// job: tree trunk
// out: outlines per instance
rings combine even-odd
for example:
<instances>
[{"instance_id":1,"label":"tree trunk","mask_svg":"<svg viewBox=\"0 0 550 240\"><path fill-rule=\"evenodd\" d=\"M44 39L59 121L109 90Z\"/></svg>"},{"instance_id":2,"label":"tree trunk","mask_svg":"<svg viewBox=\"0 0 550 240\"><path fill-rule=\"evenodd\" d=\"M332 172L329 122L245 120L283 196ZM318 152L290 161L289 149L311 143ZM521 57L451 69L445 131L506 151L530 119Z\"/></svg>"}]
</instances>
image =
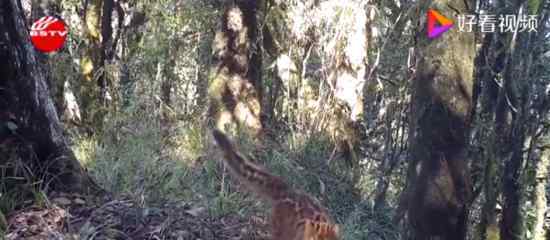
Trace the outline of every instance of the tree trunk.
<instances>
[{"instance_id":1,"label":"tree trunk","mask_svg":"<svg viewBox=\"0 0 550 240\"><path fill-rule=\"evenodd\" d=\"M499 144L494 144L503 138L502 132L495 129L487 133L488 137L484 154L483 187L483 191L485 198L482 207L481 219L477 229L480 239L488 239L495 240L500 239L498 228L496 209L497 200L500 194L500 177L502 170L502 164L498 164L499 162L501 149ZM501 33L489 33L484 37L483 45L477 60L478 71L477 74L478 81L482 87L481 98L480 116L481 126L488 125L495 122L495 106L497 101L499 89L495 79L503 68L497 67L490 68L490 62L503 62L505 57L501 52L505 51L503 42L504 37ZM494 54L495 51L500 54Z\"/></svg>"},{"instance_id":2,"label":"tree trunk","mask_svg":"<svg viewBox=\"0 0 550 240\"><path fill-rule=\"evenodd\" d=\"M254 136L262 133L262 122L260 117L261 109L261 77L260 73L261 65L261 58L258 54L260 50L257 39L258 33L256 14L262 1L238 1L238 4L228 4L223 15L221 30L217 32L213 45L214 57L217 62L210 76L212 84L209 89L211 104L209 114L215 119L217 128L223 129L228 125L234 127L239 126L246 127Z\"/></svg>"},{"instance_id":3,"label":"tree trunk","mask_svg":"<svg viewBox=\"0 0 550 240\"><path fill-rule=\"evenodd\" d=\"M540 73L536 73L535 62L542 61L540 51L544 43L544 38L547 34L546 25L540 25L536 32L522 33L509 33L506 56L502 78L502 86L499 90L496 115L497 131L501 133L502 139L497 146L502 149L501 161L504 161L505 167L502 179L503 204L502 219L500 227L501 238L506 240L525 239L528 235L527 228L529 218L526 217L526 194L532 185L539 187L532 175L531 165L535 154L534 147L537 143L538 135L543 134L543 129L539 134L537 129L544 125L543 121L547 120L547 99L548 93L541 90L540 83L548 84L540 81ZM515 15L536 14L547 17L544 8L537 8L523 1L513 1L509 7L515 11L510 13Z\"/></svg>"},{"instance_id":4,"label":"tree trunk","mask_svg":"<svg viewBox=\"0 0 550 240\"><path fill-rule=\"evenodd\" d=\"M545 213L546 215L547 207L546 189L549 177L548 173L548 169L550 166L550 138L546 143L547 145L542 150L541 155L536 165L536 180L534 192L532 200L535 206L535 223L533 226L533 240L544 240L546 233L546 229L544 229Z\"/></svg>"},{"instance_id":5,"label":"tree trunk","mask_svg":"<svg viewBox=\"0 0 550 240\"><path fill-rule=\"evenodd\" d=\"M418 32L417 39L419 52L417 74L413 84L412 122L411 126L417 126L412 130L411 163L416 174L409 174L413 179L408 179L412 184L409 196L408 213L414 239L426 240L438 235L443 240L466 240L469 200L471 194L467 154L467 145L471 120L473 77L473 67L475 52L474 37L472 33L460 32L456 29L452 29L438 38L429 40L425 31ZM424 5L420 12L425 15L428 6L446 16L467 14L466 1L457 1L437 0Z\"/></svg>"},{"instance_id":6,"label":"tree trunk","mask_svg":"<svg viewBox=\"0 0 550 240\"><path fill-rule=\"evenodd\" d=\"M259 1L255 0L253 1L247 0L249 1L240 1L237 6L242 10L243 18L244 22L246 26L249 48L248 50L249 54L249 66L247 74L247 78L250 83L254 86L256 93L257 97L259 100L263 99L262 70L262 56L261 43L259 42L261 33L258 22L258 14L260 14L263 1Z\"/></svg>"},{"instance_id":7,"label":"tree trunk","mask_svg":"<svg viewBox=\"0 0 550 240\"><path fill-rule=\"evenodd\" d=\"M100 80L102 77L103 66L101 64L102 53L101 34L101 20L102 0L87 0L85 6L85 13L83 21L83 29L85 33L86 44L84 56L82 58L80 62L81 73L83 78L80 87L81 106L83 122L92 129L100 130L102 125L102 111L100 101L101 92L98 87Z\"/></svg>"},{"instance_id":8,"label":"tree trunk","mask_svg":"<svg viewBox=\"0 0 550 240\"><path fill-rule=\"evenodd\" d=\"M0 3L0 52L1 69L0 75L3 79L0 83L1 114L12 116L11 120L17 127L14 134L8 137L20 140L25 147L24 151L18 151L19 157L27 166L33 166L34 176L46 176L45 183L49 183L51 188L78 191L99 190L79 163L63 136L63 130L49 93L44 74L38 66L35 51L30 43L30 39L19 1L15 0L5 0ZM21 145L14 144L13 148L21 147ZM14 159L2 159L2 161L9 161Z\"/></svg>"},{"instance_id":9,"label":"tree trunk","mask_svg":"<svg viewBox=\"0 0 550 240\"><path fill-rule=\"evenodd\" d=\"M208 67L206 67L210 65L210 47L212 44L213 34L207 33L199 33L198 39L199 45L197 51L197 57L196 61L198 64L198 73L195 85L197 89L196 98L196 104L197 106L192 114L195 116L200 115L202 120L207 118L207 112L203 110L208 108L208 73Z\"/></svg>"},{"instance_id":10,"label":"tree trunk","mask_svg":"<svg viewBox=\"0 0 550 240\"><path fill-rule=\"evenodd\" d=\"M114 0L104 0L102 8L101 27L101 55L99 61L99 66L104 67L105 63L111 55L112 47L112 35L113 31L112 26L112 14L114 6ZM97 84L100 92L99 100L101 107L105 107L107 103L106 101L107 99L107 74L103 73L98 78Z\"/></svg>"},{"instance_id":11,"label":"tree trunk","mask_svg":"<svg viewBox=\"0 0 550 240\"><path fill-rule=\"evenodd\" d=\"M503 203L502 218L500 228L501 239L509 240L524 239L525 228L524 226L525 220L521 208L524 201L523 191L525 190L523 178L523 173L524 164L526 160L524 155L525 149L524 143L526 140L528 127L524 125L527 118L527 99L521 97L520 94L524 89L520 80L527 81L528 79L523 77L521 72L525 70L519 67L524 64L527 59L522 57L527 49L529 35L523 34L513 33L509 35L509 42L505 45L507 48L502 79L502 86L499 90L496 109L495 124L495 130L498 134L498 141L494 143L500 150L498 156L500 160L504 162L504 171L502 177L502 187ZM517 2L513 2L513 9L519 9L512 14L524 14L525 8Z\"/></svg>"}]
</instances>

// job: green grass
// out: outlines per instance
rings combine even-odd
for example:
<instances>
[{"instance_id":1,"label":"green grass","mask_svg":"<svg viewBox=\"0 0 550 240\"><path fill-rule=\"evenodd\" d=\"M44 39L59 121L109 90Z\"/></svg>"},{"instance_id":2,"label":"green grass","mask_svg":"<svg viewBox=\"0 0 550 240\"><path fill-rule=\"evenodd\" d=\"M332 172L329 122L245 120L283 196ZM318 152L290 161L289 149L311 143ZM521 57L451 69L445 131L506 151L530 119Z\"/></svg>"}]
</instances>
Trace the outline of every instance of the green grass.
<instances>
[{"instance_id":1,"label":"green grass","mask_svg":"<svg viewBox=\"0 0 550 240\"><path fill-rule=\"evenodd\" d=\"M16 147L8 149L0 146L0 156L2 156L2 160L0 166L0 239L3 239L8 229L7 217L13 212L24 208L33 205L37 207L46 207L48 203L48 200L44 191L45 186L38 176L33 175L31 171L32 167L26 165L18 156L19 151L29 150L25 148L19 149L20 145L16 145Z\"/></svg>"},{"instance_id":2,"label":"green grass","mask_svg":"<svg viewBox=\"0 0 550 240\"><path fill-rule=\"evenodd\" d=\"M224 171L218 150L210 138L210 133L203 124L194 122L176 122L167 132L154 117L142 114L128 113L110 121L106 126L104 134L90 138L76 138L74 149L78 157L102 187L116 195L130 196L147 204L160 203L168 201L185 201L197 206L204 206L212 217L219 217L228 214L237 214L244 217L261 212L267 214L269 207L254 195L242 189L228 173ZM255 160L277 175L284 177L293 186L309 193L322 201L345 230L345 239L365 239L366 235L377 238L396 239L392 232L396 229L388 223L391 211L376 212L365 205L365 201L354 192L349 169L340 161L333 161L329 167L326 161L334 148L329 139L322 135L310 136L293 133L279 138L281 145L267 146L261 150L255 149L252 139L240 135L235 138L241 151L246 155L253 155ZM364 177L359 188L366 190L374 189L373 180Z\"/></svg>"}]
</instances>

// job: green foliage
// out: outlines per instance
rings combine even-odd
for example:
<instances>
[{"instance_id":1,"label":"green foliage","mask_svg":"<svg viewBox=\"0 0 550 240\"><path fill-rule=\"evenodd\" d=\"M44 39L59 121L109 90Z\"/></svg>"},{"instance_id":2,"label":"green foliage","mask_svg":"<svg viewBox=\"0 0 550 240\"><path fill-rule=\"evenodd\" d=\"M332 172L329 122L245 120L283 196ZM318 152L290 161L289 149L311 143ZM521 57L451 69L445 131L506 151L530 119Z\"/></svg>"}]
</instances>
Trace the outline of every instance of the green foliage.
<instances>
[{"instance_id":1,"label":"green foliage","mask_svg":"<svg viewBox=\"0 0 550 240\"><path fill-rule=\"evenodd\" d=\"M5 216L16 210L33 205L40 207L45 207L48 201L44 190L48 186L43 182L35 180L41 178L36 176L32 172L39 173L38 169L32 167L27 165L18 157L17 153L20 151L29 151L20 145L14 148L8 149L0 147L0 156L2 156L2 160L0 166L0 234L5 230L4 226L6 221Z\"/></svg>"},{"instance_id":2,"label":"green foliage","mask_svg":"<svg viewBox=\"0 0 550 240\"><path fill-rule=\"evenodd\" d=\"M219 217L231 214L246 216L260 212L267 214L268 206L246 190L224 170L214 145L211 144L209 133L203 125L188 121L177 123L169 136L163 136L161 125L154 116L136 112L129 112L112 117L105 125L106 129L103 135L87 138L79 138L74 150L101 186L118 195L129 195L136 199L142 199L144 204L149 204L180 199L184 201L206 206L211 217ZM277 175L282 176L297 189L301 189L320 199L340 223L344 223L348 239L361 239L362 233L373 232L389 237L388 213L376 215L374 220L362 215L363 211L358 209L358 198L346 179L346 168L338 159L330 166L326 165L326 161L330 156L333 146L327 137L297 134L282 141L282 145L271 145L259 151L253 147L252 140L244 135L236 138L243 154L252 155L255 160Z\"/></svg>"},{"instance_id":3,"label":"green foliage","mask_svg":"<svg viewBox=\"0 0 550 240\"><path fill-rule=\"evenodd\" d=\"M399 230L398 232L397 226L394 226L391 221L391 214L393 212L388 209L374 210L372 206L366 201L362 201L356 205L354 210L345 221L345 234L343 239L378 239L395 240L400 239Z\"/></svg>"},{"instance_id":4,"label":"green foliage","mask_svg":"<svg viewBox=\"0 0 550 240\"><path fill-rule=\"evenodd\" d=\"M539 13L539 10L543 1L539 0L528 0L528 14L533 15L535 15Z\"/></svg>"},{"instance_id":5,"label":"green foliage","mask_svg":"<svg viewBox=\"0 0 550 240\"><path fill-rule=\"evenodd\" d=\"M94 159L87 163L90 171L107 190L120 194L127 194L137 198L142 198L148 201L157 201L194 195L187 190L194 181L191 171L192 167L187 165L187 157L176 159L163 140L160 124L148 116L131 113L127 116L120 116L112 122L117 124L108 124L104 135L99 137L99 141L95 141L93 148L90 147L90 140L82 139L82 147L76 151L83 159ZM197 135L186 135L191 138L187 140L191 150L185 152L192 158L194 152L200 151L200 140L196 140ZM83 154L81 149L87 149L89 155ZM141 119L144 121L134 122L129 119ZM122 129L127 131L118 131ZM188 131L192 133L193 129Z\"/></svg>"},{"instance_id":6,"label":"green foliage","mask_svg":"<svg viewBox=\"0 0 550 240\"><path fill-rule=\"evenodd\" d=\"M320 199L344 228L344 239L398 239L398 228L391 224L391 209L375 210L371 201L382 176L390 179L386 195L387 205L395 206L397 195L406 181L406 165L398 165L386 175L387 158L404 160L407 152L410 93L409 85L415 76L417 58L426 56L411 53L417 39L416 19L410 20L417 3L374 2L325 0L312 5L307 1L269 1L270 11L257 14L262 32L257 39L264 41L251 49L263 53L263 66L252 66L263 72L264 101L271 104L272 131L280 144L268 144L261 149L256 149L255 140L239 133L237 137L241 151L294 186ZM82 129L68 129L74 152L82 164L104 189L116 195L130 196L144 204L183 201L206 207L211 217L223 217L230 213L245 217L266 212L269 207L247 191L223 167L218 150L211 142L207 116L208 112L208 90L218 100L230 79L219 78L212 82L215 71L208 72L213 54L210 50L223 7L219 1L185 0L131 0L122 2L128 16L136 12L145 14L145 22L138 26L125 26L114 49L115 57L93 73L94 77L105 74L112 99L105 106L95 105L93 111L109 111L102 117L103 130L91 129L91 136L79 133ZM343 87L335 83L341 72L335 71L340 65L350 67L343 72L366 68L355 73L370 76L363 90L364 114L357 123L364 126L367 136L358 143L359 158L353 167L336 154L334 130L329 130L334 106L334 89ZM93 99L83 99L86 93L96 88L96 82L82 82L80 69L88 60L85 51L88 47L80 14L84 9L80 0L61 0L61 14L71 29L64 51L49 56L52 82L48 84L61 110L65 83L69 83L81 108ZM47 184L30 179L37 179L14 153L17 149L4 149L0 143L0 237L5 229L5 215L31 202L39 206L46 206L48 202L43 189ZM549 46L546 42L541 59L533 63L533 78L538 78L540 91L525 94L536 96L548 95L549 70L547 66ZM15 134L19 130L18 121L0 121L0 133ZM528 0L528 14L538 14L542 8L542 0ZM527 228L531 228L535 217L530 205L524 204ZM473 124L478 132L487 132L493 125L491 116L487 122ZM490 146L492 139L476 136L471 145ZM83 226L81 236L93 238L96 226ZM524 178L534 180L534 169L524 170ZM281 55L288 55L289 63L279 63ZM168 83L168 100L164 99L163 86ZM283 69L292 75L287 80L281 77ZM484 164L485 156L477 156L476 164ZM366 47L348 48L356 43L364 43ZM355 53L359 61L349 62ZM496 180L498 171L490 168ZM119 29L113 21L115 36ZM272 42L267 44L268 30ZM123 72L128 75L126 79L120 76Z\"/></svg>"}]
</instances>

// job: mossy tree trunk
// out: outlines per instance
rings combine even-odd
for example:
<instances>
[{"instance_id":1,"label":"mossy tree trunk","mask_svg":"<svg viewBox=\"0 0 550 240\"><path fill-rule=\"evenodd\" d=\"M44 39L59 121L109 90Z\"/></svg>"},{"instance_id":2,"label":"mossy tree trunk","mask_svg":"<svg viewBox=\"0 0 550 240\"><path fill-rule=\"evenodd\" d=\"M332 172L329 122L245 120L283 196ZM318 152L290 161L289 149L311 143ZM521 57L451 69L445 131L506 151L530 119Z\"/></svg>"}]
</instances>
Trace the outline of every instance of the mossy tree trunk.
<instances>
[{"instance_id":1,"label":"mossy tree trunk","mask_svg":"<svg viewBox=\"0 0 550 240\"><path fill-rule=\"evenodd\" d=\"M196 81L197 92L196 96L197 100L197 107L194 111L193 115L200 115L202 119L206 119L207 111L204 111L204 109L208 109L208 67L210 64L210 48L212 45L213 34L207 33L199 33L198 40L200 42L197 51L196 61L199 63L198 69L198 73Z\"/></svg>"},{"instance_id":2,"label":"mossy tree trunk","mask_svg":"<svg viewBox=\"0 0 550 240\"><path fill-rule=\"evenodd\" d=\"M485 197L482 204L480 224L477 226L477 230L479 239L488 239L495 240L500 238L496 208L497 200L500 195L500 177L503 166L498 159L500 149L499 145L495 143L502 138L501 133L492 128L493 129L480 129L486 135L485 142L478 143L486 146L480 154L483 163L482 190ZM495 64L491 66L490 63L503 63L505 59L504 36L500 33L488 33L484 36L482 47L478 56L476 64L478 70L476 77L481 89L480 94L479 126L491 126L495 124L495 108L498 96L499 88L494 79L502 72L503 68L502 64Z\"/></svg>"},{"instance_id":3,"label":"mossy tree trunk","mask_svg":"<svg viewBox=\"0 0 550 240\"><path fill-rule=\"evenodd\" d=\"M10 133L2 136L2 144L8 144L7 149L18 149L16 157L32 170L33 176L41 176L44 183L48 183L48 187L61 190L86 191L93 189L97 190L96 186L79 163L63 135L63 129L50 96L44 73L39 68L35 51L31 44L30 39L20 5L18 0L0 1L0 59L1 63L0 75L2 79L0 83L0 117L0 123L9 125ZM1 154L1 162L14 161L14 158Z\"/></svg>"},{"instance_id":4,"label":"mossy tree trunk","mask_svg":"<svg viewBox=\"0 0 550 240\"><path fill-rule=\"evenodd\" d=\"M84 51L84 55L81 60L80 64L83 81L80 86L80 93L82 105L82 117L87 126L95 130L101 130L105 110L107 90L107 80L104 67L107 56L113 54L106 54L110 51L112 30L111 23L112 12L114 5L113 0L88 0L84 6L85 12L83 24L84 33L87 46Z\"/></svg>"},{"instance_id":5,"label":"mossy tree trunk","mask_svg":"<svg viewBox=\"0 0 550 240\"><path fill-rule=\"evenodd\" d=\"M332 111L328 128L333 139L336 145L336 151L342 153L351 170L352 181L357 185L361 179L361 169L359 165L359 151L361 136L365 132L361 124L364 108L363 104L364 98L364 88L367 78L372 77L367 70L369 45L375 45L368 41L372 38L370 26L374 21L374 12L371 7L364 7L361 5L356 5L355 7L343 6L341 10L344 14L340 17L339 21L343 24L352 19L356 24L351 27L346 33L336 39L335 45L329 50L330 62L328 63L330 75L328 81L331 87L331 92L336 101L330 102L329 111ZM378 200L377 202L383 201L380 197L385 195L385 189L376 193ZM369 67L374 68L374 64Z\"/></svg>"},{"instance_id":6,"label":"mossy tree trunk","mask_svg":"<svg viewBox=\"0 0 550 240\"><path fill-rule=\"evenodd\" d=\"M526 166L530 161L532 154L532 150L530 146L534 144L534 130L538 121L532 121L539 118L532 107L534 102L538 101L536 97L534 85L534 77L529 75L532 71L533 51L540 37L533 33L524 33L514 32L507 34L506 55L502 79L502 86L499 90L496 108L495 123L496 132L499 133L499 139L495 143L500 150L498 156L500 161L504 162L504 171L502 177L502 189L503 201L502 218L500 226L500 232L501 238L506 240L525 239L526 235L526 221L524 207L526 200L526 186L529 182ZM511 13L515 15L527 14L529 8L527 3L523 1L514 1L506 5Z\"/></svg>"},{"instance_id":7,"label":"mossy tree trunk","mask_svg":"<svg viewBox=\"0 0 550 240\"><path fill-rule=\"evenodd\" d=\"M473 65L475 53L474 33L460 32L454 28L435 39L427 39L424 24L418 26L420 30L417 35L418 61L417 74L413 84L411 119L413 128L410 136L412 140L410 166L415 172L408 177L412 188L409 195L408 216L412 227L414 239L431 239L434 235L446 240L466 240L467 225L469 206L468 202L471 194L467 153L468 138L471 120L473 77ZM425 16L428 7L436 10L445 16L452 16L468 14L465 1L436 0L423 2L423 7L419 8L419 16Z\"/></svg>"},{"instance_id":8,"label":"mossy tree trunk","mask_svg":"<svg viewBox=\"0 0 550 240\"><path fill-rule=\"evenodd\" d=\"M533 240L544 240L546 235L546 230L544 226L545 220L545 215L547 211L547 204L546 191L549 177L550 157L550 135L546 140L546 141L541 148L540 156L535 167L536 171L535 176L535 187L532 199L535 209L535 222L532 229L533 235Z\"/></svg>"},{"instance_id":9,"label":"mossy tree trunk","mask_svg":"<svg viewBox=\"0 0 550 240\"><path fill-rule=\"evenodd\" d=\"M525 213L522 209L525 203L526 186L535 183L526 167L533 160L528 156L533 156L531 145L537 144L534 135L537 123L536 119L541 119L539 112L544 112L534 107L540 99L536 85L538 71L530 64L538 59L536 48L540 47L541 35L545 34L543 29L539 28L538 33L492 33L486 35L477 65L479 82L482 87L480 117L483 121L479 126L489 126L488 141L479 144L484 146L484 155L485 168L483 184L484 201L482 207L481 221L478 227L479 239L525 239L526 229ZM527 4L520 1L496 1L494 9L501 15L511 15L526 14L527 8L535 14L538 8L536 1ZM497 200L502 192L503 201L503 212L499 227L498 216L496 212ZM490 67L484 59L491 63Z\"/></svg>"},{"instance_id":10,"label":"mossy tree trunk","mask_svg":"<svg viewBox=\"0 0 550 240\"><path fill-rule=\"evenodd\" d=\"M114 7L114 0L103 0L102 12L101 21L101 43L99 63L99 67L105 67L106 61L110 60L110 56L112 56L113 45L112 38L113 31L112 24L112 15ZM107 74L103 73L98 78L97 82L97 86L99 89L100 95L98 99L102 107L106 107L107 103L107 88L108 83Z\"/></svg>"},{"instance_id":11,"label":"mossy tree trunk","mask_svg":"<svg viewBox=\"0 0 550 240\"><path fill-rule=\"evenodd\" d=\"M213 46L215 64L210 74L210 82L209 93L211 100L209 114L215 121L216 127L223 129L228 125L232 127L237 127L248 130L254 135L258 135L262 133L263 126L261 118L261 65L261 50L258 38L259 33L257 17L262 1L237 1L237 4L227 4L221 22L221 28L216 34Z\"/></svg>"},{"instance_id":12,"label":"mossy tree trunk","mask_svg":"<svg viewBox=\"0 0 550 240\"><path fill-rule=\"evenodd\" d=\"M84 55L81 60L80 64L83 81L80 85L80 93L82 105L82 116L85 122L92 123L92 119L94 115L94 104L97 100L99 93L95 83L95 75L98 69L98 61L100 57L100 33L101 0L91 0L84 6L85 10L83 25L87 46L84 51Z\"/></svg>"}]
</instances>

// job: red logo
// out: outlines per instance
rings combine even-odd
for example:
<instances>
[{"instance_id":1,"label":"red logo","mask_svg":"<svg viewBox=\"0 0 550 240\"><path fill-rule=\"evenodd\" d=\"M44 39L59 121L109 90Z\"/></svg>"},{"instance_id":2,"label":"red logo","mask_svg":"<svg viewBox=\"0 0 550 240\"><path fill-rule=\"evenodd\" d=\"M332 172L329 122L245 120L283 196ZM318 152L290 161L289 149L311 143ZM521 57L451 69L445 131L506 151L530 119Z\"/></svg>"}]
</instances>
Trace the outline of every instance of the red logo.
<instances>
[{"instance_id":1,"label":"red logo","mask_svg":"<svg viewBox=\"0 0 550 240\"><path fill-rule=\"evenodd\" d=\"M65 23L60 19L56 17L52 16L46 16L39 19L32 24L30 32L31 40L34 46L39 50L43 52L52 52L57 50L61 48L65 42L68 32Z\"/></svg>"}]
</instances>

